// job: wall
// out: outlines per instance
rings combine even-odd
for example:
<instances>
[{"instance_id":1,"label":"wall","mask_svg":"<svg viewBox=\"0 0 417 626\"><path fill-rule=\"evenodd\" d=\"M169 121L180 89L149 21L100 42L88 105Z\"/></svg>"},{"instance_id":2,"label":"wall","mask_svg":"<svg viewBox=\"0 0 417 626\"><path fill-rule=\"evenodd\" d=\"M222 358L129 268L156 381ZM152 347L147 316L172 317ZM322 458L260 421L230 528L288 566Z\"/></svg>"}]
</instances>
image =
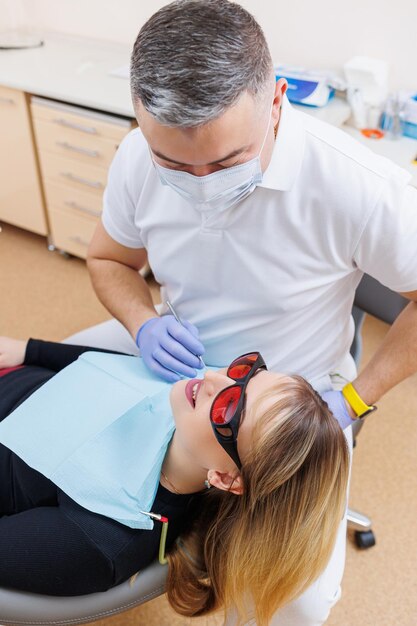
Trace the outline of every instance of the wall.
<instances>
[{"instance_id":1,"label":"wall","mask_svg":"<svg viewBox=\"0 0 417 626\"><path fill-rule=\"evenodd\" d=\"M417 89L417 47L415 34L417 21L417 0L353 0L342 2L335 0L292 0L285 2L281 0L241 0L241 4L254 14L264 29L270 46L274 61L314 68L340 68L344 61L356 55L364 55L387 60L390 65L390 88ZM48 30L132 44L140 27L152 13L169 2L158 0L29 0L0 0L0 30L10 27L24 26L42 30Z\"/></svg>"}]
</instances>

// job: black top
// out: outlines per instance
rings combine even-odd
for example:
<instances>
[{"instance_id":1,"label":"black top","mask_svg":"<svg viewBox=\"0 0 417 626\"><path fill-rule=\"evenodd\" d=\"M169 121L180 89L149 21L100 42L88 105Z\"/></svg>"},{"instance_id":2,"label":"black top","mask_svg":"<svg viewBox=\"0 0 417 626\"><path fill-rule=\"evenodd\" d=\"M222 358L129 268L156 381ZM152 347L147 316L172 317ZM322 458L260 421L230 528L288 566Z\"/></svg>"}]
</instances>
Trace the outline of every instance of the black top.
<instances>
[{"instance_id":1,"label":"black top","mask_svg":"<svg viewBox=\"0 0 417 626\"><path fill-rule=\"evenodd\" d=\"M65 511L67 516L75 520L76 524L90 535L94 534L94 542L98 545L106 545L106 555L111 558L116 572L114 584L117 584L139 569L150 563L157 555L161 528L159 522L155 522L153 531L132 529L106 517L88 511L76 503L58 488L57 492L58 496L57 505ZM0 377L0 421L58 372L74 361L84 352L91 351L121 354L116 352L83 346L78 346L30 339L28 343L23 367L8 373ZM167 541L168 549L177 536L182 533L196 514L201 504L201 494L174 494L160 484L151 510L167 516L169 520L169 527ZM41 593L46 591L41 587L37 587L32 580L30 590ZM113 538L110 543L109 532ZM50 593L59 593L50 589Z\"/></svg>"}]
</instances>

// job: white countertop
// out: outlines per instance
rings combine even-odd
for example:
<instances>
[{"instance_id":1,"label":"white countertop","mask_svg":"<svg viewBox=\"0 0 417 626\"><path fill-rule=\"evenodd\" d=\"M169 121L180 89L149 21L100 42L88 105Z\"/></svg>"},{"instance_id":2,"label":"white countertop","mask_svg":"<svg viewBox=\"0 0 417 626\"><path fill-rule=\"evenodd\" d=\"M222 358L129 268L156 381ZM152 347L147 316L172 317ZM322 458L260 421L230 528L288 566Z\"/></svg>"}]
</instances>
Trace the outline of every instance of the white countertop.
<instances>
[{"instance_id":1,"label":"white countertop","mask_svg":"<svg viewBox=\"0 0 417 626\"><path fill-rule=\"evenodd\" d=\"M120 66L129 64L131 50L129 46L114 43L75 37L52 33L44 33L42 37L44 43L43 47L15 50L0 50L0 85L21 90L29 93L133 118L134 113L130 97L129 80L122 78L110 76L109 72Z\"/></svg>"},{"instance_id":2,"label":"white countertop","mask_svg":"<svg viewBox=\"0 0 417 626\"><path fill-rule=\"evenodd\" d=\"M28 93L133 118L134 114L130 96L129 79L112 76L108 72L130 64L131 47L126 45L54 33L42 33L41 38L44 42L43 47L17 50L0 50L0 85L21 90ZM297 108L327 122L337 125L342 125L350 115L350 109L346 102L335 97L326 107L318 108L303 106Z\"/></svg>"}]
</instances>

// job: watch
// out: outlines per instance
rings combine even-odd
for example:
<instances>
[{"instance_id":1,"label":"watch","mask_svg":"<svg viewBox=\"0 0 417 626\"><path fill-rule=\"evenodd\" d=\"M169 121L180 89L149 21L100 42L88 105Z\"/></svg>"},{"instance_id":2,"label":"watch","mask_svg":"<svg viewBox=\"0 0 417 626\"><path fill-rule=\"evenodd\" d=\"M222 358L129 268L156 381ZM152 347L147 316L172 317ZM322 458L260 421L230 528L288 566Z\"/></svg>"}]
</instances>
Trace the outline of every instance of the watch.
<instances>
[{"instance_id":1,"label":"watch","mask_svg":"<svg viewBox=\"0 0 417 626\"><path fill-rule=\"evenodd\" d=\"M342 392L343 396L352 408L356 416L354 419L361 419L370 413L376 410L378 408L374 405L369 406L365 403L359 395L351 383L349 383L343 387Z\"/></svg>"}]
</instances>

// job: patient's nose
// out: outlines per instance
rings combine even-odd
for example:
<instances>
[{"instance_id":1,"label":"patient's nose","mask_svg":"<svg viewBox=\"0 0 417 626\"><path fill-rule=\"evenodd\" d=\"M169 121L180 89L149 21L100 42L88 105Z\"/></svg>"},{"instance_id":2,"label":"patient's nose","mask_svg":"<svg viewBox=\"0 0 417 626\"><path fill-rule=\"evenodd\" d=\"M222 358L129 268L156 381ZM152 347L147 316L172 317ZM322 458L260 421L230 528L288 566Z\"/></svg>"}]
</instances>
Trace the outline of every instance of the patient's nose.
<instances>
[{"instance_id":1,"label":"patient's nose","mask_svg":"<svg viewBox=\"0 0 417 626\"><path fill-rule=\"evenodd\" d=\"M210 370L206 372L205 377L206 385L208 393L212 392L212 393L220 391L221 389L234 383L234 380L230 378L224 373L220 371L212 371Z\"/></svg>"}]
</instances>

